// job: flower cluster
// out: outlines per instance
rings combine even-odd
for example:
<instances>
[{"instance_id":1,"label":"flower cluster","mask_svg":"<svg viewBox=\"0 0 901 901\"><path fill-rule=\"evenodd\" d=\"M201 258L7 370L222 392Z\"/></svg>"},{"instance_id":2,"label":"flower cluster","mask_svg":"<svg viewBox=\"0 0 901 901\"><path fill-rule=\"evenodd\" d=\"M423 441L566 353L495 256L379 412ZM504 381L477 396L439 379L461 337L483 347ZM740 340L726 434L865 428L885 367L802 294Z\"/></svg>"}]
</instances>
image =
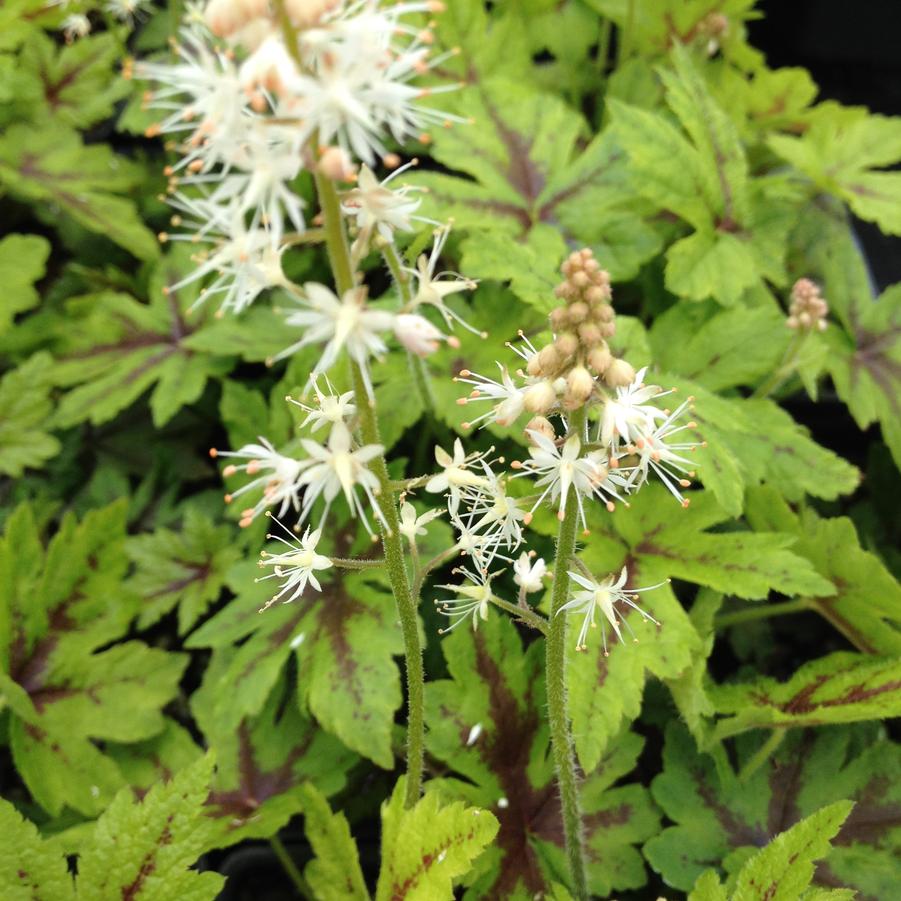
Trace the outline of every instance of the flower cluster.
<instances>
[{"instance_id":1,"label":"flower cluster","mask_svg":"<svg viewBox=\"0 0 901 901\"><path fill-rule=\"evenodd\" d=\"M787 327L798 332L826 331L827 326L827 318L829 310L828 304L821 294L819 286L808 278L802 278L797 280L792 289L789 315L786 320Z\"/></svg>"},{"instance_id":2,"label":"flower cluster","mask_svg":"<svg viewBox=\"0 0 901 901\"><path fill-rule=\"evenodd\" d=\"M462 584L455 587L456 601L439 600L439 608L458 623L472 613L474 623L487 614L494 560L510 561L525 539L523 531L540 505L551 505L562 522L574 504L576 517L587 532L589 503L600 502L611 512L652 477L658 478L684 507L690 502L684 493L695 473L690 455L703 444L685 435L698 427L693 421L683 421L694 400L688 397L672 410L657 404L674 393L646 383L647 368L636 371L624 360L615 358L607 341L616 333L609 276L586 249L572 253L562 266L564 280L555 291L562 304L549 315L552 339L538 348L523 335L520 347L512 347L524 364L513 373L500 362L498 379L463 370L455 380L472 388L459 402L464 405L488 401L491 409L465 425L513 425L521 415L533 414L524 430L529 443L527 459L511 461L512 479L528 478L535 491L508 495L506 477L485 454L467 454L458 439L452 455L438 448L435 457L443 472L427 483L426 490L447 492L449 515L458 535L457 548L470 559ZM584 648L586 632L595 622L598 607L621 639L615 604L634 606L634 595L623 590L627 576L624 571L619 578L588 584L586 575L569 574L580 588L564 608L582 613L586 619L577 645ZM514 566L517 584L540 588L526 556ZM544 563L538 560L539 573L543 575Z\"/></svg>"}]
</instances>

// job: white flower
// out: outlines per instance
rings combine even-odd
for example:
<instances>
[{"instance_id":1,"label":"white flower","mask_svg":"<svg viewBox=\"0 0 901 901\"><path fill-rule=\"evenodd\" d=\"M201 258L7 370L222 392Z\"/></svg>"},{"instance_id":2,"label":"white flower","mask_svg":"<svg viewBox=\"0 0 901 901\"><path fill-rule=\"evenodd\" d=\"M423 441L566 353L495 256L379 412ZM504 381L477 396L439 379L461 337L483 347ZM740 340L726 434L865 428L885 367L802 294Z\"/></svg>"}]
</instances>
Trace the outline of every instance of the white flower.
<instances>
[{"instance_id":1,"label":"white flower","mask_svg":"<svg viewBox=\"0 0 901 901\"><path fill-rule=\"evenodd\" d=\"M627 478L628 486L637 488L646 482L651 473L657 476L683 507L689 507L689 500L683 496L679 489L689 487L694 476L693 461L682 455L684 451L692 452L704 446L704 442L673 441L674 436L683 431L697 428L697 423L693 421L680 425L676 423L684 412L691 407L693 398L689 397L678 408L667 415L655 428L626 447L626 452L637 457L637 462L632 466Z\"/></svg>"},{"instance_id":2,"label":"white flower","mask_svg":"<svg viewBox=\"0 0 901 901\"><path fill-rule=\"evenodd\" d=\"M503 544L501 536L497 532L491 533L478 531L469 519L465 520L452 512L451 517L451 524L456 533L456 541L454 547L462 556L469 556L480 573L485 574L495 559L510 560L500 551Z\"/></svg>"},{"instance_id":3,"label":"white flower","mask_svg":"<svg viewBox=\"0 0 901 901\"><path fill-rule=\"evenodd\" d=\"M401 504L400 513L400 522L399 531L411 544L415 544L418 536L423 536L427 534L426 526L435 519L442 515L443 511L436 509L431 509L418 517L415 507L410 503L405 501Z\"/></svg>"},{"instance_id":4,"label":"white flower","mask_svg":"<svg viewBox=\"0 0 901 901\"><path fill-rule=\"evenodd\" d=\"M132 26L136 19L141 19L148 13L148 5L147 0L106 0L104 6L105 10L120 21Z\"/></svg>"},{"instance_id":5,"label":"white flower","mask_svg":"<svg viewBox=\"0 0 901 901\"><path fill-rule=\"evenodd\" d=\"M567 575L583 589L574 592L572 599L559 608L557 615L565 611L572 611L585 617L576 644L576 650L583 650L587 648L586 640L589 629L597 627L596 612L599 608L603 616L601 622L604 656L609 656L606 639L606 628L605 621L611 625L619 641L624 641L619 625L625 625L636 642L638 641L626 619L616 608L616 604L624 604L638 612L644 621L649 621L659 626L659 622L635 603L640 592L656 589L669 582L668 579L655 585L642 588L624 588L627 580L627 569L625 565L617 579L612 574L600 582L587 578L579 573L570 571Z\"/></svg>"},{"instance_id":6,"label":"white flower","mask_svg":"<svg viewBox=\"0 0 901 901\"><path fill-rule=\"evenodd\" d=\"M466 383L474 386L469 395L458 399L457 403L462 406L477 401L487 401L495 403L491 410L464 424L464 428L471 428L491 420L503 427L512 425L524 410L524 396L527 386L520 386L514 383L506 367L497 362L500 372L500 379L496 380L478 374L466 369L460 371L454 381Z\"/></svg>"},{"instance_id":7,"label":"white flower","mask_svg":"<svg viewBox=\"0 0 901 901\"><path fill-rule=\"evenodd\" d=\"M559 500L558 517L561 521L565 517L567 499L572 488L583 528L587 528L583 498L599 497L612 511L614 498L624 502L617 489L626 489L627 483L624 476L608 470L599 452L591 452L581 457L581 441L577 435L571 435L560 450L551 439L539 432L530 430L528 434L532 444L529 450L531 459L520 464L520 475L531 474L540 476L535 485L545 489L532 507L532 513L547 496L552 503Z\"/></svg>"},{"instance_id":8,"label":"white flower","mask_svg":"<svg viewBox=\"0 0 901 901\"><path fill-rule=\"evenodd\" d=\"M300 488L299 477L306 463L279 453L267 439L260 437L260 444L248 444L235 451L222 451L211 449L210 454L212 458L224 457L246 459L246 463L238 465L228 464L223 471L223 476L227 478L239 472L258 477L225 496L226 503L231 503L240 496L262 488L263 496L254 506L243 510L239 524L243 527L248 526L256 516L268 507L279 505L278 515L282 517L291 506L297 511L300 506L299 492Z\"/></svg>"},{"instance_id":9,"label":"white flower","mask_svg":"<svg viewBox=\"0 0 901 901\"><path fill-rule=\"evenodd\" d=\"M520 505L519 499L508 496L504 479L495 474L487 462L482 458L481 463L485 476L485 485L462 486L462 497L467 509L465 516L466 524L475 532L483 532L486 537L496 539L497 543L509 549L518 547L522 540L522 525L528 515Z\"/></svg>"},{"instance_id":10,"label":"white flower","mask_svg":"<svg viewBox=\"0 0 901 901\"><path fill-rule=\"evenodd\" d=\"M353 391L345 392L339 395L335 393L331 383L326 379L328 394L322 392L316 379L310 380L315 393L317 407L312 407L287 395L286 400L303 410L307 415L301 425L302 429L310 424L312 433L317 432L323 425L331 427L339 423L345 424L355 416L357 408L353 402L354 398Z\"/></svg>"},{"instance_id":11,"label":"white flower","mask_svg":"<svg viewBox=\"0 0 901 901\"><path fill-rule=\"evenodd\" d=\"M632 444L639 440L655 428L657 421L665 418L666 414L657 407L649 405L648 401L671 392L662 392L657 386L647 386L642 383L647 370L646 366L638 371L633 382L625 387L616 388L615 396L607 399L604 404L599 425L599 440L603 445L614 448L621 442Z\"/></svg>"},{"instance_id":12,"label":"white flower","mask_svg":"<svg viewBox=\"0 0 901 901\"><path fill-rule=\"evenodd\" d=\"M450 495L448 506L452 515L457 512L461 499L461 488L466 487L476 487L487 488L489 484L487 479L471 471L469 467L482 458L484 454L466 454L459 438L454 441L454 452L453 457L439 446L435 446L435 459L443 471L431 477L425 485L425 490L432 493L442 493L449 490Z\"/></svg>"},{"instance_id":13,"label":"white flower","mask_svg":"<svg viewBox=\"0 0 901 901\"><path fill-rule=\"evenodd\" d=\"M458 292L473 290L477 287L477 282L457 273L449 272L436 272L439 259L450 231L448 226L436 231L433 247L428 257L424 253L418 258L416 268L403 267L405 271L415 279L416 290L410 306L415 309L423 305L430 305L437 309L449 328L456 322L475 334L485 337L485 333L480 332L467 324L464 319L445 304L445 298Z\"/></svg>"},{"instance_id":14,"label":"white flower","mask_svg":"<svg viewBox=\"0 0 901 901\"><path fill-rule=\"evenodd\" d=\"M344 423L334 423L326 447L310 439L302 439L301 444L309 456L307 464L298 481L298 486L304 489L303 504L298 522L305 521L317 499L323 497L325 505L320 522L324 520L333 501L342 491L353 516L359 516L368 532L373 534L363 505L355 489L359 485L367 499L376 518L387 528L386 523L376 496L381 491L377 476L367 468L367 464L382 453L384 449L381 445L366 445L353 451L351 433Z\"/></svg>"},{"instance_id":15,"label":"white flower","mask_svg":"<svg viewBox=\"0 0 901 901\"><path fill-rule=\"evenodd\" d=\"M343 349L360 366L371 396L372 388L368 373L369 357L385 354L387 347L381 335L393 327L394 313L371 309L366 305L364 289L354 288L346 291L340 299L325 286L315 283L306 283L299 301L304 308L288 314L285 319L286 325L299 327L305 330L302 338L278 354L273 360L283 359L310 344L325 342L325 349L310 375L315 376L331 368Z\"/></svg>"},{"instance_id":16,"label":"white flower","mask_svg":"<svg viewBox=\"0 0 901 901\"><path fill-rule=\"evenodd\" d=\"M450 618L451 624L445 629L439 629L439 634L445 634L471 616L473 628L477 630L479 620L487 620L490 601L493 595L490 585L491 577L484 573L474 574L466 570L454 570L462 573L469 583L439 585L438 587L452 592L454 597L447 599L436 599L435 603L439 613Z\"/></svg>"},{"instance_id":17,"label":"white flower","mask_svg":"<svg viewBox=\"0 0 901 901\"><path fill-rule=\"evenodd\" d=\"M71 44L76 40L86 36L91 32L91 25L90 21L86 15L79 13L72 13L64 18L61 23L61 27L67 44Z\"/></svg>"},{"instance_id":18,"label":"white flower","mask_svg":"<svg viewBox=\"0 0 901 901\"><path fill-rule=\"evenodd\" d=\"M513 566L514 574L514 581L525 594L534 593L544 589L543 579L547 571L547 567L544 559L539 557L533 561L532 553L523 552Z\"/></svg>"},{"instance_id":19,"label":"white flower","mask_svg":"<svg viewBox=\"0 0 901 901\"><path fill-rule=\"evenodd\" d=\"M403 172L418 162L414 159L394 171L382 181L378 181L372 170L366 165L361 166L356 187L344 193L342 200L342 211L354 220L359 233L354 243L355 251L361 253L367 249L372 236L375 232L386 242L393 243L395 231L408 232L413 231L413 221L428 222L433 221L415 214L421 203L421 199L410 197L411 192L423 190L406 184L396 189L389 188L388 184Z\"/></svg>"},{"instance_id":20,"label":"white flower","mask_svg":"<svg viewBox=\"0 0 901 901\"><path fill-rule=\"evenodd\" d=\"M293 534L279 521L275 520L282 529L292 540L287 540L277 535L268 534L267 538L276 540L287 546L289 550L276 554L261 552L260 567L273 566L273 572L256 580L263 581L274 578L283 579L279 592L269 599L260 610L260 613L290 592L289 596L284 598L283 603L289 603L302 595L309 582L318 592L323 589L314 573L332 567L332 561L327 557L316 552L316 548L321 536L320 528L312 532L307 528L299 542L295 540Z\"/></svg>"},{"instance_id":21,"label":"white flower","mask_svg":"<svg viewBox=\"0 0 901 901\"><path fill-rule=\"evenodd\" d=\"M400 313L394 317L394 329L395 335L404 348L420 357L424 357L436 351L442 341L446 341L453 346L459 346L459 342L454 338L444 334L425 318L416 314Z\"/></svg>"}]
</instances>

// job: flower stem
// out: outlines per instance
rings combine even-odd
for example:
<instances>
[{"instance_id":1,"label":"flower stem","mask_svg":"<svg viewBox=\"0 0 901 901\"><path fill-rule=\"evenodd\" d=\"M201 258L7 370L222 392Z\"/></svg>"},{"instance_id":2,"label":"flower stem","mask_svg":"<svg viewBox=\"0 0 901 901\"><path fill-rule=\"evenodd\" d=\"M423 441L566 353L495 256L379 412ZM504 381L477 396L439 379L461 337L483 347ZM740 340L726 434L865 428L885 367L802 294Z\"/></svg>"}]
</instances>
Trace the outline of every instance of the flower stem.
<instances>
[{"instance_id":1,"label":"flower stem","mask_svg":"<svg viewBox=\"0 0 901 901\"><path fill-rule=\"evenodd\" d=\"M799 612L810 608L805 598L785 602L768 604L757 604L735 612L724 614L716 618L715 625L716 630L750 621Z\"/></svg>"},{"instance_id":2,"label":"flower stem","mask_svg":"<svg viewBox=\"0 0 901 901\"><path fill-rule=\"evenodd\" d=\"M394 596L400 621L405 650L408 701L406 806L411 807L418 801L421 791L424 749L424 672L418 627L417 606L407 574L397 499L384 454L380 454L371 461L371 467L379 482L380 490L378 501L383 521L381 531L387 572ZM314 176L322 215L326 246L337 289L342 294L355 286L355 279L337 192L333 183L318 172ZM381 444L374 401L367 389L360 366L352 360L350 365L354 391L357 400L360 431L365 444Z\"/></svg>"},{"instance_id":3,"label":"flower stem","mask_svg":"<svg viewBox=\"0 0 901 901\"><path fill-rule=\"evenodd\" d=\"M558 529L549 626L546 644L546 673L549 725L561 802L566 850L575 896L580 901L589 898L587 886L584 858L583 837L574 748L567 709L565 669L566 616L557 615L567 600L569 587L568 564L574 556L578 521L578 505L572 498ZM574 412L569 426L574 433L581 434L585 414L583 409Z\"/></svg>"},{"instance_id":4,"label":"flower stem","mask_svg":"<svg viewBox=\"0 0 901 901\"><path fill-rule=\"evenodd\" d=\"M293 860L279 837L275 835L269 839L270 845L286 873L302 898L311 899L315 897L312 889Z\"/></svg>"},{"instance_id":5,"label":"flower stem","mask_svg":"<svg viewBox=\"0 0 901 901\"><path fill-rule=\"evenodd\" d=\"M746 782L769 758L777 749L785 737L786 729L773 729L769 737L744 765L739 773L738 778L740 782Z\"/></svg>"},{"instance_id":6,"label":"flower stem","mask_svg":"<svg viewBox=\"0 0 901 901\"><path fill-rule=\"evenodd\" d=\"M493 595L490 600L494 605L506 611L532 628L536 629L546 636L549 631L549 625L543 616L529 608L514 604Z\"/></svg>"},{"instance_id":7,"label":"flower stem","mask_svg":"<svg viewBox=\"0 0 901 901\"><path fill-rule=\"evenodd\" d=\"M751 396L755 398L766 398L776 391L795 371L798 356L802 346L805 335L799 331L794 334L786 349L781 362L770 374L767 379L754 390Z\"/></svg>"}]
</instances>

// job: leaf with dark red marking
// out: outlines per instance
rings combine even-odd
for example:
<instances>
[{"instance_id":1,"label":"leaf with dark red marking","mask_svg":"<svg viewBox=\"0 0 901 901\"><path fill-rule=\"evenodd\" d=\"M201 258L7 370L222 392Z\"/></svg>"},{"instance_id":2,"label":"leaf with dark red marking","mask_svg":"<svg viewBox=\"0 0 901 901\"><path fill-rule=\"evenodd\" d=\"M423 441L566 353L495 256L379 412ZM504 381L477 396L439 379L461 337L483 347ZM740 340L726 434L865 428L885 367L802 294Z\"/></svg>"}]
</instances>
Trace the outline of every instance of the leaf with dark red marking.
<instances>
[{"instance_id":1,"label":"leaf with dark red marking","mask_svg":"<svg viewBox=\"0 0 901 901\"><path fill-rule=\"evenodd\" d=\"M437 787L449 797L460 798L493 811L501 826L494 846L484 855L472 877L468 897L518 897L517 891L528 897L551 890L551 883L564 871L562 823L544 712L543 642L535 642L524 651L514 625L501 616L491 616L474 634L461 629L442 640L452 679L429 683L426 690L428 750L460 777L442 779ZM606 896L612 889L637 888L645 883L644 867L633 846L656 832L659 820L641 785L610 786L633 769L643 741L636 735L624 734L610 744L595 770L581 783L589 863L589 881L594 893Z\"/></svg>"},{"instance_id":2,"label":"leaf with dark red marking","mask_svg":"<svg viewBox=\"0 0 901 901\"><path fill-rule=\"evenodd\" d=\"M298 703L326 729L340 738L347 746L388 769L394 764L391 739L394 714L401 703L400 679L394 656L402 652L402 641L385 576L375 571L351 574L323 584L323 593L310 591L290 604L279 604L259 615L258 609L272 593L268 582L253 586L253 574L260 571L250 564L234 567L230 585L242 593L187 641L190 647L212 646L222 659L214 713L224 728L235 728L244 716L258 714L289 657L294 653L298 667ZM232 642L244 640L234 648Z\"/></svg>"},{"instance_id":3,"label":"leaf with dark red marking","mask_svg":"<svg viewBox=\"0 0 901 901\"><path fill-rule=\"evenodd\" d=\"M714 738L724 738L752 729L767 727L792 728L806 726L856 722L871 719L887 719L901 715L901 660L897 656L881 658L849 652L837 652L804 665L786 682L763 677L744 683L718 685L710 689L711 700L722 718L716 724Z\"/></svg>"},{"instance_id":4,"label":"leaf with dark red marking","mask_svg":"<svg viewBox=\"0 0 901 901\"><path fill-rule=\"evenodd\" d=\"M9 234L0 241L0 282L3 286L3 291L0 297L0 333L5 332L17 314L35 306L39 300L39 295L33 284L44 276L46 264L51 248L46 238L36 235Z\"/></svg>"},{"instance_id":5,"label":"leaf with dark red marking","mask_svg":"<svg viewBox=\"0 0 901 901\"><path fill-rule=\"evenodd\" d=\"M188 507L179 532L161 528L150 534L142 534L129 539L126 548L130 558L137 568L132 578L132 588L141 595L143 602L138 622L140 628L149 626L174 607L178 607L179 633L184 634L219 596L224 584L226 571L241 555L234 529L228 526L218 526L197 507Z\"/></svg>"},{"instance_id":6,"label":"leaf with dark red marking","mask_svg":"<svg viewBox=\"0 0 901 901\"><path fill-rule=\"evenodd\" d=\"M439 901L453 898L453 881L467 872L474 861L498 833L498 821L490 812L458 802L444 803L438 792L429 792L410 809L404 809L406 777L402 777L398 782L390 799L382 805L382 845L381 866L375 897L377 901L394 901L401 898L410 901Z\"/></svg>"},{"instance_id":7,"label":"leaf with dark red marking","mask_svg":"<svg viewBox=\"0 0 901 901\"><path fill-rule=\"evenodd\" d=\"M652 783L654 798L675 823L644 845L645 856L668 884L687 891L708 866L721 866L733 876L756 851L809 815L843 798L854 802L853 810L841 827L825 860L815 869L814 884L825 887L848 887L857 890L860 901L877 901L894 896L897 880L896 861L901 845L901 748L885 739L877 725L797 731L788 734L773 756L743 781L738 779L723 754L715 758L698 752L693 741L683 727L674 723L667 729L662 772ZM736 741L737 769L753 757L764 741L763 735L741 735Z\"/></svg>"},{"instance_id":8,"label":"leaf with dark red marking","mask_svg":"<svg viewBox=\"0 0 901 901\"><path fill-rule=\"evenodd\" d=\"M793 549L812 562L818 572L836 585L835 595L807 598L807 606L821 615L861 651L874 654L901 655L901 586L878 557L862 548L853 521L844 517L822 519L810 508L797 515L771 490L760 489L749 494L747 518L756 528L772 528L800 536Z\"/></svg>"},{"instance_id":9,"label":"leaf with dark red marking","mask_svg":"<svg viewBox=\"0 0 901 901\"><path fill-rule=\"evenodd\" d=\"M0 680L12 714L10 741L15 763L36 801L55 814L67 805L89 816L100 812L123 781L113 761L93 743L97 740L127 742L145 739L164 729L161 708L174 696L187 658L132 641L97 650L124 634L139 600L121 587L128 560L124 553L125 503L89 513L80 524L69 514L45 550L29 507L22 507L10 517L0 551L0 583L3 587L0 641Z\"/></svg>"},{"instance_id":10,"label":"leaf with dark red marking","mask_svg":"<svg viewBox=\"0 0 901 901\"><path fill-rule=\"evenodd\" d=\"M197 286L190 286L165 296L164 287L175 282L195 266L182 251L169 253L156 267L148 289L149 303L125 294L108 291L69 300L67 326L51 376L57 384L71 388L59 404L55 422L62 428L87 420L95 424L107 422L151 388L150 406L155 426L164 425L183 406L198 400L209 378L226 374L234 364L234 359L193 350L187 339L199 329L215 327L214 308L207 306L188 315L188 309L198 297Z\"/></svg>"},{"instance_id":11,"label":"leaf with dark red marking","mask_svg":"<svg viewBox=\"0 0 901 901\"><path fill-rule=\"evenodd\" d=\"M447 98L447 104L457 114L474 119L477 124L436 133L431 154L456 174L424 172L410 176L409 181L429 188L422 208L443 219L450 217L473 236L464 247L463 268L470 276L511 278L510 266L499 276L496 260L482 248L478 235L484 234L491 247L505 242L521 265L527 261L533 272L514 275L512 288L527 302L547 311L553 304L552 294L541 294L536 287L556 284L563 243L588 244L615 278L628 278L659 248L659 239L635 211L635 197L627 183L624 156L607 131L597 136L585 147L581 141L587 123L556 96L536 92L521 83L488 79Z\"/></svg>"}]
</instances>

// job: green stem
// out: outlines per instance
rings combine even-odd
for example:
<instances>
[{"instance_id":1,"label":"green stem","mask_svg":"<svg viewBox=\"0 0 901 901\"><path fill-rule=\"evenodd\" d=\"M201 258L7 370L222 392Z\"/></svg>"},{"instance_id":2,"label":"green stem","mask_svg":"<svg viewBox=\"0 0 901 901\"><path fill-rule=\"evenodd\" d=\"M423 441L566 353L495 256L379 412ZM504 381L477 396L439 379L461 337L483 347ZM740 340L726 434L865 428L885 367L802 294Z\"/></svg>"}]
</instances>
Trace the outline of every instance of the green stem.
<instances>
[{"instance_id":1,"label":"green stem","mask_svg":"<svg viewBox=\"0 0 901 901\"><path fill-rule=\"evenodd\" d=\"M809 609L806 599L802 598L786 602L767 604L756 604L747 608L731 613L723 614L715 619L715 626L717 630L750 621L795 613Z\"/></svg>"},{"instance_id":2,"label":"green stem","mask_svg":"<svg viewBox=\"0 0 901 901\"><path fill-rule=\"evenodd\" d=\"M742 768L738 776L739 782L745 782L764 764L780 745L784 738L786 733L786 729L774 729L767 740L763 744L745 764Z\"/></svg>"},{"instance_id":3,"label":"green stem","mask_svg":"<svg viewBox=\"0 0 901 901\"><path fill-rule=\"evenodd\" d=\"M312 901L315 897L313 891L292 859L279 837L275 835L269 839L272 848L283 868L301 896Z\"/></svg>"},{"instance_id":4,"label":"green stem","mask_svg":"<svg viewBox=\"0 0 901 901\"><path fill-rule=\"evenodd\" d=\"M381 485L378 501L382 515L380 522L386 568L398 611L405 649L408 701L406 807L412 807L420 798L423 770L424 740L424 671L418 627L417 604L411 590L406 567L402 536L399 530L399 514L397 497L392 485L384 454L380 454L371 461L371 468ZM354 287L355 281L338 195L333 183L318 172L314 176L322 215L326 246L337 289L340 295ZM360 366L352 360L350 366L354 391L357 402L360 431L365 444L381 444L374 400L370 397Z\"/></svg>"},{"instance_id":5,"label":"green stem","mask_svg":"<svg viewBox=\"0 0 901 901\"><path fill-rule=\"evenodd\" d=\"M778 389L795 371L798 356L805 336L802 332L798 331L793 336L784 354L781 362L770 374L767 379L758 386L751 395L754 398L766 398Z\"/></svg>"},{"instance_id":6,"label":"green stem","mask_svg":"<svg viewBox=\"0 0 901 901\"><path fill-rule=\"evenodd\" d=\"M382 249L382 255L396 285L401 299L405 308L409 307L413 299L410 283L410 278L403 272L401 259L394 245L390 244ZM434 400L429 382L429 375L424 361L417 355L407 352L410 368L414 383L426 410L434 410Z\"/></svg>"},{"instance_id":7,"label":"green stem","mask_svg":"<svg viewBox=\"0 0 901 901\"><path fill-rule=\"evenodd\" d=\"M583 836L574 748L567 709L565 650L567 617L557 615L567 600L569 589L568 562L574 557L578 519L578 506L574 498L569 498L570 502L558 529L554 570L549 627L546 644L546 676L549 725L560 794L566 850L575 896L580 901L586 901L588 894L584 858ZM571 431L581 435L585 414L581 408L573 413L570 424Z\"/></svg>"},{"instance_id":8,"label":"green stem","mask_svg":"<svg viewBox=\"0 0 901 901\"><path fill-rule=\"evenodd\" d=\"M417 570L414 581L413 593L415 598L420 598L424 582L429 573L457 557L460 552L458 546L454 546L436 555L426 562L426 564Z\"/></svg>"},{"instance_id":9,"label":"green stem","mask_svg":"<svg viewBox=\"0 0 901 901\"><path fill-rule=\"evenodd\" d=\"M384 566L385 562L385 558L343 558L333 557L329 559L335 567L340 569L355 570L362 570Z\"/></svg>"},{"instance_id":10,"label":"green stem","mask_svg":"<svg viewBox=\"0 0 901 901\"><path fill-rule=\"evenodd\" d=\"M506 611L527 625L539 631L547 637L550 628L546 619L532 609L514 604L493 595L490 600L494 605Z\"/></svg>"}]
</instances>

